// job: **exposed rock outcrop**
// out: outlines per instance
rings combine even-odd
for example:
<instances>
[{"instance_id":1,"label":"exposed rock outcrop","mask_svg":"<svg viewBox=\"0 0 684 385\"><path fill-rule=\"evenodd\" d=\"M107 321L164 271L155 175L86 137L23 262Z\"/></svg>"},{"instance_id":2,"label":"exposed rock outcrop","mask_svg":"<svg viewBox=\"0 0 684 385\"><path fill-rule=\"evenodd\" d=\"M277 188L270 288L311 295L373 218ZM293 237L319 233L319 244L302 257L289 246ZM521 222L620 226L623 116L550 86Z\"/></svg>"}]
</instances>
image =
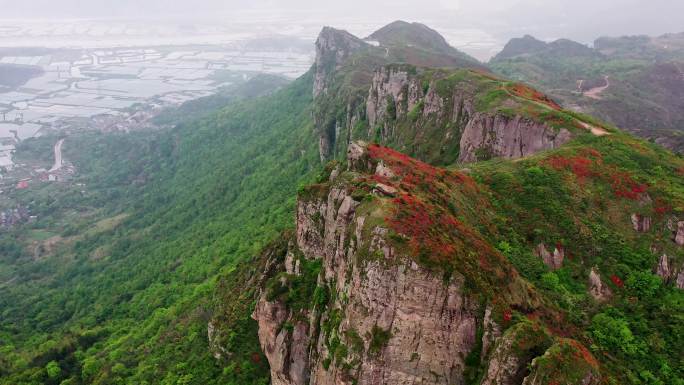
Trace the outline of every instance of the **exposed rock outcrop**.
<instances>
[{"instance_id":1,"label":"exposed rock outcrop","mask_svg":"<svg viewBox=\"0 0 684 385\"><path fill-rule=\"evenodd\" d=\"M358 203L340 186L299 201L297 211L297 247L307 260L322 260L320 283L333 290L331 297L335 298L321 318L326 327L317 328L313 312L295 315L280 302L272 300L265 292L259 300L254 316L258 320L260 341L271 366L274 384L305 384L311 377L310 384L350 384L353 377L359 384L401 384L417 382L428 384L458 383L465 368L464 358L476 344L476 330L482 319L478 319L480 304L467 296L463 290L463 277L454 276L446 286L444 279L408 260L395 260L395 251L384 241L388 231L380 226L365 227L366 218L355 213ZM362 145L354 144L349 151L349 165L362 170L369 169ZM362 246L371 254L376 253L380 259L360 263L358 255ZM287 322L292 324L290 330L281 326ZM345 355L340 354L339 345L344 345Z\"/></svg>"},{"instance_id":2,"label":"exposed rock outcrop","mask_svg":"<svg viewBox=\"0 0 684 385\"><path fill-rule=\"evenodd\" d=\"M441 131L443 144L455 139L460 162L469 162L494 157L519 158L544 150L555 148L571 140L571 133L565 129L556 130L544 124L518 115L510 117L504 114L479 112L475 109L476 91L471 84L464 84L457 88L438 91L438 87L434 81L421 80L414 67L398 65L384 66L375 71L366 102L366 114L369 125L369 137L379 129L382 141L392 141L394 136L399 135L393 131L402 121L411 120L407 124L415 130L411 137L418 141L425 140L426 132L420 132L420 126L434 127L439 126L450 127ZM430 137L434 141L440 138Z\"/></svg>"},{"instance_id":3,"label":"exposed rock outcrop","mask_svg":"<svg viewBox=\"0 0 684 385\"><path fill-rule=\"evenodd\" d=\"M259 326L259 341L270 366L272 383L278 385L346 385L463 384L479 370L483 385L520 384L530 376L530 365L536 357L542 357L556 341L545 321L555 319L556 315L542 310L538 295L514 270L499 264L494 271L497 289L507 287L497 299L481 295L476 289L482 268L487 269L495 262L506 263L497 256L489 256L483 243L479 243L478 268L444 271L424 263L401 247L409 236L395 231L381 207L406 195L401 183L407 164L416 165L431 175L438 169L406 158L388 148L356 142L349 146L347 171L331 174L329 182L311 186L300 193L297 203L295 241L290 241L286 252L279 253L276 261L265 265L278 265L280 272L269 270L269 280L263 285L253 315ZM545 252L553 266L560 267L563 261L563 249L559 246L551 253ZM456 222L448 221L449 226L461 226ZM591 370L591 385L596 378ZM360 181L367 184L359 191ZM472 232L467 240L478 236Z\"/></svg>"},{"instance_id":4,"label":"exposed rock outcrop","mask_svg":"<svg viewBox=\"0 0 684 385\"><path fill-rule=\"evenodd\" d=\"M345 31L324 26L316 42L316 55L314 64L313 95L319 106L314 112L314 123L319 135L319 149L321 160L325 161L330 158L340 137L342 131L354 126L361 118L359 115L360 111L355 105L353 100L336 100L335 106L322 100L334 100L339 95L328 95L328 91L335 84L335 74L347 63L349 58L356 52L360 50L374 48L362 40ZM339 103L345 103L346 107L341 119L338 115L337 107Z\"/></svg>"},{"instance_id":5,"label":"exposed rock outcrop","mask_svg":"<svg viewBox=\"0 0 684 385\"><path fill-rule=\"evenodd\" d=\"M493 352L486 372L482 380L481 385L513 385L520 384L528 373L527 367L534 357L543 352L551 345L552 340L539 325L523 322L512 327L497 341L496 346Z\"/></svg>"},{"instance_id":6,"label":"exposed rock outcrop","mask_svg":"<svg viewBox=\"0 0 684 385\"><path fill-rule=\"evenodd\" d=\"M564 248L559 245L555 247L553 253L550 253L546 248L545 243L541 243L535 248L535 252L538 257L542 258L544 264L552 270L556 270L562 267L565 255Z\"/></svg>"},{"instance_id":7,"label":"exposed rock outcrop","mask_svg":"<svg viewBox=\"0 0 684 385\"><path fill-rule=\"evenodd\" d=\"M272 302L259 300L252 317L258 321L259 329L259 338L262 349L268 360L271 370L271 380L273 385L304 385L308 383L309 372L307 367L308 359L308 347L309 341L308 332L308 324L304 322L297 322L292 331L282 326L289 317L289 313L284 304L276 301Z\"/></svg>"},{"instance_id":8,"label":"exposed rock outcrop","mask_svg":"<svg viewBox=\"0 0 684 385\"><path fill-rule=\"evenodd\" d=\"M266 292L259 301L253 317L259 321L259 334L263 349L271 365L273 384L305 384L310 375L312 385L349 383L352 377L358 379L358 384L402 384L416 382L427 384L458 383L465 368L464 358L476 344L476 330L482 319L478 318L480 304L468 297L463 290L464 280L455 275L446 286L442 276L434 274L410 261L393 261L396 252L384 241L387 231L381 227L374 227L364 236L364 216L356 216L355 209L358 205L344 189L334 188L326 195L299 202L297 212L297 245L306 259L322 259L321 280L337 292L332 296L338 299L329 305L331 311L323 315L323 322L333 322L331 328L314 333L313 312L293 318L303 320L292 324L291 331L281 326L287 322L292 323L293 316L282 303L270 301ZM381 259L360 264L357 255L361 244L368 245L371 253L377 252ZM338 340L346 346L347 358L341 358L330 347L330 340ZM351 159L356 162L365 156L350 148ZM493 321L489 320L489 330L496 329ZM310 346L313 352L305 352Z\"/></svg>"},{"instance_id":9,"label":"exposed rock outcrop","mask_svg":"<svg viewBox=\"0 0 684 385\"><path fill-rule=\"evenodd\" d=\"M416 106L422 97L422 89L420 84L415 76L411 77L409 75L408 69L400 66L384 66L375 71L369 92L366 104L366 115L371 129L375 127L379 123L384 121L389 113L393 113L392 119L399 117L404 116Z\"/></svg>"},{"instance_id":10,"label":"exposed rock outcrop","mask_svg":"<svg viewBox=\"0 0 684 385\"><path fill-rule=\"evenodd\" d=\"M392 186L386 185L382 183L377 183L374 188L373 191L376 193L381 194L387 196L394 196L397 194L398 190Z\"/></svg>"},{"instance_id":11,"label":"exposed rock outcrop","mask_svg":"<svg viewBox=\"0 0 684 385\"><path fill-rule=\"evenodd\" d=\"M357 141L359 142L352 142L348 147L347 154L347 158L348 170L357 170L362 172L368 170L371 166L365 146L365 142ZM378 164L376 167L376 174L379 169L382 173L385 167Z\"/></svg>"},{"instance_id":12,"label":"exposed rock outcrop","mask_svg":"<svg viewBox=\"0 0 684 385\"><path fill-rule=\"evenodd\" d=\"M676 287L680 289L684 289L684 265L677 269L674 265L673 260L664 253L659 259L658 263L654 270L656 274L662 278L665 283L672 283Z\"/></svg>"},{"instance_id":13,"label":"exposed rock outcrop","mask_svg":"<svg viewBox=\"0 0 684 385\"><path fill-rule=\"evenodd\" d=\"M514 271L510 277L514 282L505 295L492 301L473 292L471 278L458 271L440 272L418 263L392 242L389 228L384 227L383 215L361 204L367 191L382 197L403 194L394 186L378 182L362 194L356 192L350 178L386 177L387 183L398 178L396 164L387 164L373 156L365 143L351 143L348 152L348 171L335 177L328 184L311 186L299 196L296 213L296 242L291 242L280 263L281 273L272 274L259 297L253 316L258 322L260 345L270 365L273 384L288 385L463 384L470 364L486 367L482 384L520 384L529 373L528 367L534 358L543 354L554 340L542 323L523 318L503 333L501 324L513 323L512 307L534 313L539 303L533 288L522 282ZM562 264L562 249L549 257L558 265ZM465 359L473 352L479 353L480 363ZM310 290L301 298L296 298L302 290Z\"/></svg>"},{"instance_id":14,"label":"exposed rock outcrop","mask_svg":"<svg viewBox=\"0 0 684 385\"><path fill-rule=\"evenodd\" d=\"M483 325L482 348L482 352L490 352L495 343L501 336L502 332L501 327L493 318L493 310L491 306L487 306L485 310ZM481 361L484 363L487 356L481 356Z\"/></svg>"},{"instance_id":15,"label":"exposed rock outcrop","mask_svg":"<svg viewBox=\"0 0 684 385\"><path fill-rule=\"evenodd\" d=\"M395 173L388 167L382 162L378 162L377 167L376 165L375 175L385 178L389 179L395 177Z\"/></svg>"},{"instance_id":16,"label":"exposed rock outcrop","mask_svg":"<svg viewBox=\"0 0 684 385\"><path fill-rule=\"evenodd\" d=\"M684 246L684 221L678 221L676 224L674 239L675 243L680 246Z\"/></svg>"},{"instance_id":17,"label":"exposed rock outcrop","mask_svg":"<svg viewBox=\"0 0 684 385\"><path fill-rule=\"evenodd\" d=\"M217 340L216 335L216 327L213 321L210 320L207 325L207 336L210 349L212 352L215 359L219 359L226 353L221 345Z\"/></svg>"},{"instance_id":18,"label":"exposed rock outcrop","mask_svg":"<svg viewBox=\"0 0 684 385\"><path fill-rule=\"evenodd\" d=\"M612 295L612 290L603 283L599 274L594 267L592 268L589 275L589 291L593 298L598 301L605 301L609 299Z\"/></svg>"},{"instance_id":19,"label":"exposed rock outcrop","mask_svg":"<svg viewBox=\"0 0 684 385\"><path fill-rule=\"evenodd\" d=\"M567 142L571 139L571 133L563 128L557 131L543 123L535 122L520 116L510 117L500 114L476 113L468 123L461 137L459 161L464 162L472 162L494 157L519 158L544 150L556 148Z\"/></svg>"},{"instance_id":20,"label":"exposed rock outcrop","mask_svg":"<svg viewBox=\"0 0 684 385\"><path fill-rule=\"evenodd\" d=\"M669 259L667 255L663 254L660 258L658 264L656 268L656 274L661 277L665 281L669 280L672 272L670 270L669 263Z\"/></svg>"},{"instance_id":21,"label":"exposed rock outcrop","mask_svg":"<svg viewBox=\"0 0 684 385\"><path fill-rule=\"evenodd\" d=\"M399 148L413 148L414 154L429 162L446 153L449 161L471 162L492 157L519 158L544 150L558 147L571 138L570 128L553 128L543 123L543 119L533 117L546 113L545 109L561 110L557 104L536 91L520 86L514 87L494 103L504 105L508 113L494 112L492 108L475 108L487 94L502 91L489 88L499 80L485 73L472 70L429 70L422 66L434 64L418 55L406 54L417 48L410 45L375 47L345 32L325 27L317 40L313 92L315 103L314 122L319 135L320 157L324 161L341 152L352 140L361 139L391 144ZM433 53L440 64L446 57L445 67L477 68L476 63L454 51L446 55ZM522 99L532 103L534 111L523 110Z\"/></svg>"},{"instance_id":22,"label":"exposed rock outcrop","mask_svg":"<svg viewBox=\"0 0 684 385\"><path fill-rule=\"evenodd\" d=\"M634 230L638 232L648 232L651 227L651 218L647 216L643 216L635 213L630 216Z\"/></svg>"}]
</instances>

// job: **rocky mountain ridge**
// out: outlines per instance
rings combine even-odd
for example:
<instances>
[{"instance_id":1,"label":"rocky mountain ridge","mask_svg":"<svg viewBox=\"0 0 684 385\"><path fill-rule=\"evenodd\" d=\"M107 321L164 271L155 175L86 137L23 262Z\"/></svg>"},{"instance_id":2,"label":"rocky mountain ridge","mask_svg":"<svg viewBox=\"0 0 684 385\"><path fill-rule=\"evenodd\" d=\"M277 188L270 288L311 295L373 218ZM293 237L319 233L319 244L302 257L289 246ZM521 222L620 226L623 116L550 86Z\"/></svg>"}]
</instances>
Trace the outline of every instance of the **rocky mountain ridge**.
<instances>
[{"instance_id":1,"label":"rocky mountain ridge","mask_svg":"<svg viewBox=\"0 0 684 385\"><path fill-rule=\"evenodd\" d=\"M568 384L600 384L602 371L598 360L581 341L581 334L564 320L566 315L517 272L501 253L487 243L491 236L479 232L497 217L490 211L486 188L463 173L437 169L384 147L356 141L349 146L346 164L331 163L321 183L301 191L297 205L296 230L276 257L268 251L269 281L263 287L252 316L258 321L261 346L271 366L272 384L446 384L457 383L500 384L547 384L549 380L562 378ZM586 268L586 293L597 303L610 303L623 287L613 274L609 281L597 267ZM550 253L542 242L537 245L535 255L552 271L576 263L566 257L572 248L556 245ZM653 272L681 290L684 263L671 261L666 255L653 264ZM673 235L666 243L668 249L680 247L684 238L684 222L670 220L657 224ZM654 230L635 226L634 233ZM460 202L448 210L448 202ZM469 207L480 209L469 213ZM670 263L680 266L672 270Z\"/></svg>"},{"instance_id":2,"label":"rocky mountain ridge","mask_svg":"<svg viewBox=\"0 0 684 385\"><path fill-rule=\"evenodd\" d=\"M638 376L675 380L684 372L671 361L681 351L676 335L683 325L667 309L676 308L684 283L684 195L680 193L683 161L657 146L640 141L590 117L566 111L547 96L523 84L504 80L478 68L437 68L402 62L388 47L374 46L347 34L327 28L322 43L314 73L313 121L319 135L321 160L332 159L314 184L299 190L294 228L255 259L249 270L258 289L240 296L240 303L255 303L251 315L258 327L258 339L276 385L373 384L569 384L638 383ZM211 343L220 360L230 359L232 352L223 348L231 312L221 304L211 327ZM660 347L646 347L644 329L661 342ZM669 304L651 307L658 292ZM639 324L624 321L632 313L640 314ZM655 374L642 366L669 368Z\"/></svg>"},{"instance_id":3,"label":"rocky mountain ridge","mask_svg":"<svg viewBox=\"0 0 684 385\"><path fill-rule=\"evenodd\" d=\"M369 191L353 189L353 180L367 178L395 180L409 176L398 174L413 162L385 148L355 142L350 146L347 167L338 165L331 171L329 182L312 187L300 197L297 208L296 237L290 239L287 250L277 263L282 271L273 277L258 300L253 316L258 321L260 341L271 366L273 384L400 384L420 382L426 384L463 383L467 369L469 356L475 347L487 368L481 384L521 383L542 384L537 378L547 376L536 371L528 373L526 367L539 353L552 354L553 349L569 348L588 355L587 361L578 360L584 385L597 383L596 363L578 342L571 340L554 340L538 321L526 321L502 335L502 326L510 323L510 306L533 312L541 307L541 299L494 250L488 251L493 261L480 261L480 268L494 269L498 278L493 279L503 295L496 300L482 300L477 284L484 293L489 283L476 283L475 273L466 270L454 271L447 276L417 260L390 239L393 230L380 223L383 218L358 199L361 193L369 193L383 201L406 194L381 183ZM302 309L281 294L282 289L298 285L302 276L318 272L315 279L303 279L316 282L311 309ZM443 177L451 183L468 183L466 175L446 172ZM520 351L516 340L533 337ZM424 164L427 173L441 172ZM317 264L313 271L303 266Z\"/></svg>"},{"instance_id":4,"label":"rocky mountain ridge","mask_svg":"<svg viewBox=\"0 0 684 385\"><path fill-rule=\"evenodd\" d=\"M392 57L392 48L373 47L339 30L336 38L329 37L331 30L325 28L319 40L316 63L326 63L328 58L335 58L334 66L314 65L315 79L327 79L325 83L317 82L314 88L315 104L314 120L320 135L320 153L323 160L341 153L354 139L371 140L393 145L428 162L468 162L491 157L521 157L543 149L555 148L571 138L573 130L581 129L587 123L565 111L553 101L524 85L505 81L468 62L463 62L456 56L435 55L432 64L427 60L416 60L412 57ZM329 94L321 94L322 89L335 90ZM343 41L339 46L328 42ZM390 60L396 60L391 64L385 64ZM451 68L437 69L446 66Z\"/></svg>"}]
</instances>

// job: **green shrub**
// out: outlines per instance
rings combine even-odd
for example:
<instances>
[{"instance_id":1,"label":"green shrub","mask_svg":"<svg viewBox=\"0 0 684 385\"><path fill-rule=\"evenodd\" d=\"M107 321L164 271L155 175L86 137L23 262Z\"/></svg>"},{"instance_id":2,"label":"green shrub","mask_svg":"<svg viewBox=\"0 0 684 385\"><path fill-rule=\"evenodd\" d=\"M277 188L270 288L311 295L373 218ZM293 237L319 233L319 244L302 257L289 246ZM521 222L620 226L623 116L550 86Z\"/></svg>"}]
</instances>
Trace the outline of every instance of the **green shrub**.
<instances>
[{"instance_id":1,"label":"green shrub","mask_svg":"<svg viewBox=\"0 0 684 385\"><path fill-rule=\"evenodd\" d=\"M369 346L368 353L372 356L378 355L381 351L386 345L391 337L391 332L388 330L384 330L376 325L372 328L371 335L371 340Z\"/></svg>"},{"instance_id":2,"label":"green shrub","mask_svg":"<svg viewBox=\"0 0 684 385\"><path fill-rule=\"evenodd\" d=\"M591 333L598 348L615 352L620 352L629 355L633 355L637 354L639 350L639 346L626 321L620 318L616 318L605 313L599 313L592 318Z\"/></svg>"},{"instance_id":3,"label":"green shrub","mask_svg":"<svg viewBox=\"0 0 684 385\"><path fill-rule=\"evenodd\" d=\"M386 111L388 118L392 120L396 120L397 114L395 101L391 95L387 95L387 106Z\"/></svg>"},{"instance_id":4,"label":"green shrub","mask_svg":"<svg viewBox=\"0 0 684 385\"><path fill-rule=\"evenodd\" d=\"M626 280L625 283L626 288L635 294L640 298L652 298L658 291L662 284L662 278L647 271L638 271L630 274Z\"/></svg>"},{"instance_id":5,"label":"green shrub","mask_svg":"<svg viewBox=\"0 0 684 385\"><path fill-rule=\"evenodd\" d=\"M408 115L408 119L412 122L416 122L422 113L423 112L424 104L423 100L421 100L409 111Z\"/></svg>"},{"instance_id":6,"label":"green shrub","mask_svg":"<svg viewBox=\"0 0 684 385\"><path fill-rule=\"evenodd\" d=\"M60 377L62 372L60 367L58 363L57 362L53 360L48 363L45 368L48 376L51 379L56 379Z\"/></svg>"}]
</instances>

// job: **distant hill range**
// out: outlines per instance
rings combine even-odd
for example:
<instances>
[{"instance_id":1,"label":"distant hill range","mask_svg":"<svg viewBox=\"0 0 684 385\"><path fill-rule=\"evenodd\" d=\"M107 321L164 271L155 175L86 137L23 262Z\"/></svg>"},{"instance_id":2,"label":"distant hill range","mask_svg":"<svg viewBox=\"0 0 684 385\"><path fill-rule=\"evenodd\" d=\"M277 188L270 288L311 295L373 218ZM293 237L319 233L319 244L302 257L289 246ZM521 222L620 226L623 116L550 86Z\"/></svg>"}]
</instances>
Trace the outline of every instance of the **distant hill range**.
<instances>
[{"instance_id":1,"label":"distant hill range","mask_svg":"<svg viewBox=\"0 0 684 385\"><path fill-rule=\"evenodd\" d=\"M513 79L527 82L541 89L571 109L596 115L620 127L680 152L684 150L684 32L653 37L646 36L604 37L595 40L593 48L567 39L562 39L547 43L528 35L510 40L501 52L492 59L489 64L492 70L499 74Z\"/></svg>"}]
</instances>

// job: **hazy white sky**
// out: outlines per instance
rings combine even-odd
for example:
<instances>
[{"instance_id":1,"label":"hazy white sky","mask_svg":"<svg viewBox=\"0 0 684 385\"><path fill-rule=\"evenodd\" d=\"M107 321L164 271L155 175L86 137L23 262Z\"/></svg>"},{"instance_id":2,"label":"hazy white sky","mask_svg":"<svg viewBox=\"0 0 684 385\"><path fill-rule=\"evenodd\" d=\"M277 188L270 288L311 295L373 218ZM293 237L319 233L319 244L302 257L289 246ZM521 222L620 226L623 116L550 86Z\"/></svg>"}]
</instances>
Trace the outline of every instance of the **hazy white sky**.
<instances>
[{"instance_id":1,"label":"hazy white sky","mask_svg":"<svg viewBox=\"0 0 684 385\"><path fill-rule=\"evenodd\" d=\"M345 23L375 21L379 24L396 19L425 22L438 28L480 30L503 40L528 33L544 39L565 37L588 43L601 35L658 34L684 31L684 0L334 0L92 0L0 0L0 19L53 19L76 18L169 20L193 23L209 20L230 22L250 18L256 14L288 19L345 27Z\"/></svg>"}]
</instances>

